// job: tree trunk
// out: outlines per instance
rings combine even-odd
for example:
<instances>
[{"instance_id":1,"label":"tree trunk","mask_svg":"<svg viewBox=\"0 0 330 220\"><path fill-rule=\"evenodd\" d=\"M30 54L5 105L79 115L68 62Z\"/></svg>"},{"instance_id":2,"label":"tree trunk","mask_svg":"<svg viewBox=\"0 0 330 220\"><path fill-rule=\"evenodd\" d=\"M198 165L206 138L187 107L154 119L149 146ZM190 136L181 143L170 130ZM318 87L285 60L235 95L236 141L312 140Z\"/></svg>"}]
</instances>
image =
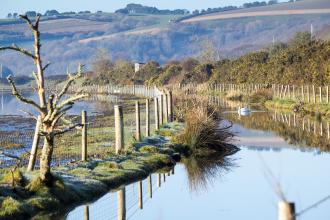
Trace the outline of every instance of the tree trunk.
<instances>
[{"instance_id":1,"label":"tree trunk","mask_svg":"<svg viewBox=\"0 0 330 220\"><path fill-rule=\"evenodd\" d=\"M44 137L44 142L42 150L42 152L40 160L40 176L41 180L46 182L51 181L52 177L50 170L51 166L51 160L53 152L54 142L54 137L50 135L48 135Z\"/></svg>"}]
</instances>

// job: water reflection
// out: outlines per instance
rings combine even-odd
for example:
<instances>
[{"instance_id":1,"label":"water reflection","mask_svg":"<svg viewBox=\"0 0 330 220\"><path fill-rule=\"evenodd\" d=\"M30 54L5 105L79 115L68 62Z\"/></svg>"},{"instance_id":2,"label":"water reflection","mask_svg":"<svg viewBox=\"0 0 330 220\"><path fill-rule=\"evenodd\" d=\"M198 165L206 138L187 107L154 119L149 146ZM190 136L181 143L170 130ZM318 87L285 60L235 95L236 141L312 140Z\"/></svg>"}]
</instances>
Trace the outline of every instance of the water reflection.
<instances>
[{"instance_id":1,"label":"water reflection","mask_svg":"<svg viewBox=\"0 0 330 220\"><path fill-rule=\"evenodd\" d=\"M290 144L305 150L309 148L314 150L317 149L324 152L330 152L330 121L327 119L323 119L315 117L295 114L293 113L288 113L265 111L259 106L253 106L253 108L247 115L237 114L237 109L243 103L225 100L219 97L210 96L208 100L209 102L219 106L224 109L224 117L229 120L242 126L249 129L256 129L262 131L269 131L274 132L277 136L281 137ZM265 146L269 146L266 143Z\"/></svg>"},{"instance_id":2,"label":"water reflection","mask_svg":"<svg viewBox=\"0 0 330 220\"><path fill-rule=\"evenodd\" d=\"M154 193L158 191L166 181L165 175L169 176L173 175L174 171L164 174L166 173L158 173L149 175L145 180L141 180L137 182L120 188L112 192L110 192L91 204L87 204L76 208L67 215L66 219L72 220L77 219L112 219L123 220L130 219L139 209L142 210L145 203L152 199ZM157 177L157 187L155 180Z\"/></svg>"},{"instance_id":3,"label":"water reflection","mask_svg":"<svg viewBox=\"0 0 330 220\"><path fill-rule=\"evenodd\" d=\"M200 192L207 189L207 187L212 184L214 179L219 177L229 172L235 165L234 160L227 156L222 153L213 152L212 154L202 156L192 156L183 159L183 163L186 169L189 182L189 186L190 190L196 192ZM235 154L238 151L234 151L229 154Z\"/></svg>"},{"instance_id":4,"label":"water reflection","mask_svg":"<svg viewBox=\"0 0 330 220\"><path fill-rule=\"evenodd\" d=\"M68 114L75 115L79 115L82 110L86 110L90 114L102 114L109 110L107 109L112 109L110 104L114 104L122 102L128 98L124 96L122 97L111 95L93 95L90 97L76 102L74 108L68 111ZM1 96L1 104L0 115L17 115L28 116L20 110L27 111L33 113L37 113L34 108L28 105L17 100L11 93L5 92L0 90ZM24 92L23 94L24 96L37 102L38 101L37 94L30 92Z\"/></svg>"},{"instance_id":5,"label":"water reflection","mask_svg":"<svg viewBox=\"0 0 330 220\"><path fill-rule=\"evenodd\" d=\"M220 166L219 172L226 175L216 175L216 171L210 175L214 177L204 192L195 193L189 188L190 180L186 165L180 164L175 167L175 175L166 176L166 182L163 181L163 174L152 174L152 201L148 190L150 179L142 180L143 210L139 209L139 197L138 182L125 186L126 214L126 219L142 220L147 219L189 219L193 220L206 219L252 219L256 220L275 219L278 214L277 206L278 200L265 178L263 165L260 160L260 156L267 162L267 166L273 171L275 175L281 174L281 184L286 196L290 201L294 201L299 219L310 220L318 219L325 220L330 218L328 210L329 204L329 190L330 176L321 169L329 164L330 154L324 154L315 156L309 152L303 152L285 148L281 152L267 151L258 152L244 148L242 150L231 156L234 169L228 169L232 172L223 171ZM89 219L118 219L118 191L109 193L89 206ZM85 206L81 206L72 211L66 218L71 220L84 218ZM161 189L156 185L159 178L161 182ZM312 176L314 181L309 181Z\"/></svg>"},{"instance_id":6,"label":"water reflection","mask_svg":"<svg viewBox=\"0 0 330 220\"><path fill-rule=\"evenodd\" d=\"M308 149L309 148L314 149L316 148L322 151L329 152L330 150L330 123L326 121L319 121L314 118L305 116L305 117L292 114L288 114L273 112L260 112L256 113L252 113L249 117L239 117L235 114L226 114L226 118L249 129L254 129L274 132L277 136L281 137L289 144L297 146ZM263 138L261 137L259 141Z\"/></svg>"},{"instance_id":7,"label":"water reflection","mask_svg":"<svg viewBox=\"0 0 330 220\"><path fill-rule=\"evenodd\" d=\"M143 209L146 202L153 198L155 192L164 187L166 187L167 177L171 178L175 174L174 168L169 172L152 174L147 178L126 186L121 187L114 192L110 192L95 202L91 204L78 207L69 213L66 217L67 220L81 219L84 214L84 219L113 219L122 220L129 219L135 215L138 211ZM237 151L234 151L226 154L220 153L213 153L207 157L190 157L183 160L183 164L187 172L187 176L190 190L195 192L199 192L206 189L213 181L215 179L224 174L229 172L234 165L234 160L227 157L229 154L233 154ZM182 177L182 171L178 174ZM112 206L115 200L116 206Z\"/></svg>"}]
</instances>

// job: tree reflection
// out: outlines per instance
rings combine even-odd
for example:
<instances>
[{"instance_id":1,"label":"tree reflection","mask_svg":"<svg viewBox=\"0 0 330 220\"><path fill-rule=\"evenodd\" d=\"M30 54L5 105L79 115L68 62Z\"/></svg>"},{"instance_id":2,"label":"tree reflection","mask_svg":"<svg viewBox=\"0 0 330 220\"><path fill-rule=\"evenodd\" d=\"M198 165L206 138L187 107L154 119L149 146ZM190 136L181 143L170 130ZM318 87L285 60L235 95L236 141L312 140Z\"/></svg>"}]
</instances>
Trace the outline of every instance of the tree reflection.
<instances>
[{"instance_id":1,"label":"tree reflection","mask_svg":"<svg viewBox=\"0 0 330 220\"><path fill-rule=\"evenodd\" d=\"M248 117L244 117L238 118L236 114L227 114L226 117L229 120L235 123L240 124L246 128L255 129L274 132L277 135L281 137L290 144L295 145L302 148L316 148L322 151L326 152L330 152L330 141L329 124L321 121L315 120L310 117L301 117L292 115L269 113L254 113Z\"/></svg>"}]
</instances>

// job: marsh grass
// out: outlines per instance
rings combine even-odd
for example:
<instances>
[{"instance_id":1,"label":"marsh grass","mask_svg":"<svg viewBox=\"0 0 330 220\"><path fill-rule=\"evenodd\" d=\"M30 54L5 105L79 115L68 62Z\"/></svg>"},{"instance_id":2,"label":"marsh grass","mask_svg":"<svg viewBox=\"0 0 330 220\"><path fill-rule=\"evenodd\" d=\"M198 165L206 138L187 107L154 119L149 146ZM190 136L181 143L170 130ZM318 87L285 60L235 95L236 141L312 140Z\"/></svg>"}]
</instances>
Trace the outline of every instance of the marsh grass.
<instances>
[{"instance_id":1,"label":"marsh grass","mask_svg":"<svg viewBox=\"0 0 330 220\"><path fill-rule=\"evenodd\" d=\"M182 133L177 137L178 141L186 145L196 154L203 154L204 150L222 151L226 151L226 149L232 147L229 142L233 136L229 129L231 128L231 124L229 123L226 125L221 117L220 118L219 110L217 107L211 104L205 99L195 99L185 106L182 114L184 115L185 127Z\"/></svg>"}]
</instances>

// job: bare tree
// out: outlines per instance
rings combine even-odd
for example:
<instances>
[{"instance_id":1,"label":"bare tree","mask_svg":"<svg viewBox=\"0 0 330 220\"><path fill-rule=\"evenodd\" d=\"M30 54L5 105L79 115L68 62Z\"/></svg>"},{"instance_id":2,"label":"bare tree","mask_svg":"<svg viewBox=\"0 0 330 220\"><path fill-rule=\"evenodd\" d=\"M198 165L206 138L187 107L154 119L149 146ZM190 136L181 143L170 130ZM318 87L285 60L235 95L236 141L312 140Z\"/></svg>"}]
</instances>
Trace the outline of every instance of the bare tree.
<instances>
[{"instance_id":1,"label":"bare tree","mask_svg":"<svg viewBox=\"0 0 330 220\"><path fill-rule=\"evenodd\" d=\"M64 119L66 112L73 107L74 102L88 96L82 90L71 96L64 98L69 88L74 82L77 79L82 76L82 65L79 65L77 72L72 74L68 73L68 78L62 89L59 93L53 93L49 95L48 99L46 99L46 93L44 73L49 65L49 63L44 66L42 62L40 51L41 46L40 41L40 34L39 29L40 15L36 15L34 23L25 15L19 15L24 20L25 20L33 34L34 38L34 53L14 45L10 46L0 47L0 51L5 50L10 50L18 52L32 59L36 67L36 72L32 72L37 86L36 91L39 98L39 103L38 103L31 99L24 97L18 90L12 77L8 75L7 79L12 88L12 94L20 101L33 106L39 112L41 119L41 128L39 133L44 139L44 143L41 154L40 163L40 177L42 181L52 181L52 176L50 170L51 162L54 146L54 139L56 135L62 134L81 125ZM29 115L33 116L30 112ZM35 115L34 118L38 118Z\"/></svg>"}]
</instances>

